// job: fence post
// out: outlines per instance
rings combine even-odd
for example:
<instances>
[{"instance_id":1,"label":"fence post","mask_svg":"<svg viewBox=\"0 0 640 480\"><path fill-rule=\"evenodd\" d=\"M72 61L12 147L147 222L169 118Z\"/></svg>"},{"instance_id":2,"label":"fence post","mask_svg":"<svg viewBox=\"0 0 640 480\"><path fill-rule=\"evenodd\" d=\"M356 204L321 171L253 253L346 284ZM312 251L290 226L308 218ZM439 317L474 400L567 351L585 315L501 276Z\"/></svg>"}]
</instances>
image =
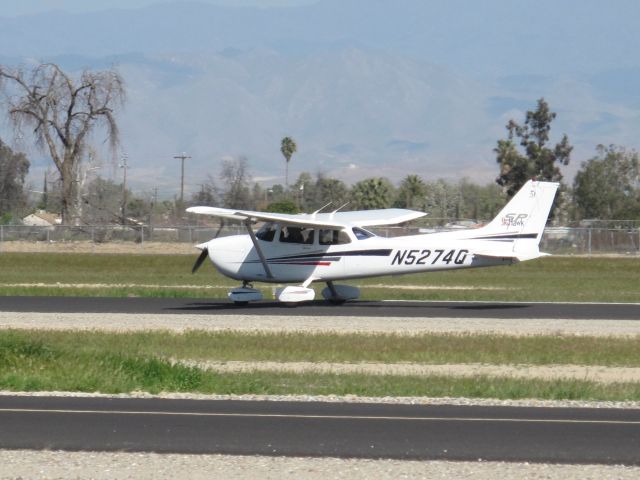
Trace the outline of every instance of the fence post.
<instances>
[{"instance_id":1,"label":"fence post","mask_svg":"<svg viewBox=\"0 0 640 480\"><path fill-rule=\"evenodd\" d=\"M3 225L0 225L0 252L2 249L4 238L4 234Z\"/></svg>"},{"instance_id":2,"label":"fence post","mask_svg":"<svg viewBox=\"0 0 640 480\"><path fill-rule=\"evenodd\" d=\"M140 230L141 230L140 234L141 242L141 246L145 245L144 244L144 226L140 226Z\"/></svg>"},{"instance_id":3,"label":"fence post","mask_svg":"<svg viewBox=\"0 0 640 480\"><path fill-rule=\"evenodd\" d=\"M588 254L591 255L592 251L592 228L589 228L588 231Z\"/></svg>"}]
</instances>

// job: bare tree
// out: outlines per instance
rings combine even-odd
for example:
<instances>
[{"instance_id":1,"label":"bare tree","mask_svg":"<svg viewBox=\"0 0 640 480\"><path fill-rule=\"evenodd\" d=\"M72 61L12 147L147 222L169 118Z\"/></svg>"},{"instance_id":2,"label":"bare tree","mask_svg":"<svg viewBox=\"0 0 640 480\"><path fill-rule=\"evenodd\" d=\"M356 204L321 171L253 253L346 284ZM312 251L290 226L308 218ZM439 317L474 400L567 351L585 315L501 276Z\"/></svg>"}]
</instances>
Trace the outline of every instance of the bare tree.
<instances>
[{"instance_id":1,"label":"bare tree","mask_svg":"<svg viewBox=\"0 0 640 480\"><path fill-rule=\"evenodd\" d=\"M220 196L220 192L213 177L209 174L208 174L205 181L200 185L201 189L193 194L189 203L194 206L202 205L205 206L214 206L218 204L218 200Z\"/></svg>"},{"instance_id":2,"label":"bare tree","mask_svg":"<svg viewBox=\"0 0 640 480\"><path fill-rule=\"evenodd\" d=\"M222 161L222 170L220 174L221 183L224 185L223 190L223 198L224 206L228 208L245 209L249 209L251 202L251 194L250 189L251 175L249 169L248 158L241 156L236 158Z\"/></svg>"},{"instance_id":3,"label":"bare tree","mask_svg":"<svg viewBox=\"0 0 640 480\"><path fill-rule=\"evenodd\" d=\"M62 184L62 219L64 224L79 223L78 180L79 164L88 145L88 137L97 128L105 128L109 145L114 152L119 140L118 130L113 111L114 107L121 105L124 100L124 87L122 78L115 70L97 71L84 71L78 79L72 77L55 64L48 63L37 66L27 73L22 69L10 69L0 65L0 90L4 93L10 118L17 131L21 132L24 127L32 127L37 146L49 152L54 163L59 172Z\"/></svg>"}]
</instances>

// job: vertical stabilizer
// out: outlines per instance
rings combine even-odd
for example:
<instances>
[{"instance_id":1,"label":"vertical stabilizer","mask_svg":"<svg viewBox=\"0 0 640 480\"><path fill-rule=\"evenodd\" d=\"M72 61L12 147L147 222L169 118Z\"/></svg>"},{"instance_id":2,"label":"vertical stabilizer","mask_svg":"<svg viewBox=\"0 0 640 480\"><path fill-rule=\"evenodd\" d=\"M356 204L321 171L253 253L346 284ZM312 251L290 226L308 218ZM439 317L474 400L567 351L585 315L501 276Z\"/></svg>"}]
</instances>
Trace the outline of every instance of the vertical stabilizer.
<instances>
[{"instance_id":1,"label":"vertical stabilizer","mask_svg":"<svg viewBox=\"0 0 640 480\"><path fill-rule=\"evenodd\" d=\"M529 180L523 186L492 221L480 230L483 239L492 240L513 241L513 252L521 252L522 256L533 255L538 256L538 246L548 218L559 184L554 182L546 182Z\"/></svg>"}]
</instances>

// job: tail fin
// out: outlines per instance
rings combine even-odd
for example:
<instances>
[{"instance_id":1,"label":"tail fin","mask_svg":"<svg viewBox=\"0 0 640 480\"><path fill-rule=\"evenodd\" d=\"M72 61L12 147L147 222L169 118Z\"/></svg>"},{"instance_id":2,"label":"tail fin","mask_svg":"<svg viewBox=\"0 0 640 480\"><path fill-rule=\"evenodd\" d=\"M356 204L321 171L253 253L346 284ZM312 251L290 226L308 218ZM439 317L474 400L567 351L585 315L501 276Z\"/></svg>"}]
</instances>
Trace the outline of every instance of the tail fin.
<instances>
[{"instance_id":1,"label":"tail fin","mask_svg":"<svg viewBox=\"0 0 640 480\"><path fill-rule=\"evenodd\" d=\"M479 231L485 240L494 240L513 241L513 253L520 261L540 256L538 248L559 184L554 182L546 182L529 180L524 185L493 220Z\"/></svg>"}]
</instances>

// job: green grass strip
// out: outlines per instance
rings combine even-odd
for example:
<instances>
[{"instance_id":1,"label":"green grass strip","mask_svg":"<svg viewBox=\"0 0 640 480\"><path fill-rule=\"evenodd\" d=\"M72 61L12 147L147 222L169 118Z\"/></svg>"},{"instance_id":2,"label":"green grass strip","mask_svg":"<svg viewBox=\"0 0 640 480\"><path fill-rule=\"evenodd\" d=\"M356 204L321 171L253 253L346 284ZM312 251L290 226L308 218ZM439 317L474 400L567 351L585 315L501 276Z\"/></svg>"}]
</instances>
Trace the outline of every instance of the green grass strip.
<instances>
[{"instance_id":1,"label":"green grass strip","mask_svg":"<svg viewBox=\"0 0 640 480\"><path fill-rule=\"evenodd\" d=\"M294 394L325 395L461 397L511 399L525 398L618 401L640 400L640 383L599 384L595 382L575 380L537 380L479 376L467 378L453 378L445 376L392 376L353 374L330 374L273 372L219 373L174 363L156 356L142 353L146 344L144 335L122 335L82 333L73 344L69 343L70 333L62 332L66 342L60 342L61 332L40 332L40 336L25 331L2 331L0 337L0 389L15 391L63 391L117 393L143 391L155 394L162 392L190 392L208 394ZM99 348L86 344L93 336L107 341ZM135 343L116 343L123 337L135 339ZM192 335L186 334L183 339L192 339Z\"/></svg>"},{"instance_id":2,"label":"green grass strip","mask_svg":"<svg viewBox=\"0 0 640 480\"><path fill-rule=\"evenodd\" d=\"M640 367L640 337L536 336L517 337L493 334L426 334L411 336L392 334L355 334L264 332L260 333L187 331L183 333L160 331L148 331L123 333L90 331L26 330L0 330L0 353L19 348L59 355L84 355L89 357L109 354L178 359L224 361L230 360L251 361L361 362L445 364L451 363L522 364L542 365L563 364Z\"/></svg>"},{"instance_id":3,"label":"green grass strip","mask_svg":"<svg viewBox=\"0 0 640 480\"><path fill-rule=\"evenodd\" d=\"M369 300L392 299L423 300L550 301L619 302L640 302L640 257L612 258L558 257L554 256L507 267L472 269L391 277L379 277L345 282L362 287L362 298ZM0 258L0 295L114 296L183 297L226 299L225 291L206 289L209 285L236 287L237 282L224 277L210 265L205 265L194 276L190 272L197 253L194 249L194 255L172 255L25 253L1 253ZM68 284L114 285L97 287L54 287L57 282ZM385 288L378 285L418 286L431 287L427 289ZM271 296L271 286L257 283L267 299ZM155 289L141 286L123 287L115 285L154 285ZM14 286L34 283L44 284L41 286ZM186 290L174 286L190 286ZM493 287L489 291L479 287ZM319 290L325 286L318 283Z\"/></svg>"},{"instance_id":4,"label":"green grass strip","mask_svg":"<svg viewBox=\"0 0 640 480\"><path fill-rule=\"evenodd\" d=\"M273 372L230 374L213 373L198 368L172 364L165 360L117 354L93 356L50 356L43 350L28 358L18 357L19 363L3 358L0 370L0 389L16 391L65 391L109 393L113 394L143 391L155 394L163 392L189 392L207 394L262 394L281 395L294 394L317 395L352 395L377 397L390 396L416 396L514 399L529 398L565 400L628 401L640 400L640 384L624 384L602 385L592 382L573 380L525 380L479 376L470 378L452 378L444 376L383 376L348 374L296 374Z\"/></svg>"}]
</instances>

